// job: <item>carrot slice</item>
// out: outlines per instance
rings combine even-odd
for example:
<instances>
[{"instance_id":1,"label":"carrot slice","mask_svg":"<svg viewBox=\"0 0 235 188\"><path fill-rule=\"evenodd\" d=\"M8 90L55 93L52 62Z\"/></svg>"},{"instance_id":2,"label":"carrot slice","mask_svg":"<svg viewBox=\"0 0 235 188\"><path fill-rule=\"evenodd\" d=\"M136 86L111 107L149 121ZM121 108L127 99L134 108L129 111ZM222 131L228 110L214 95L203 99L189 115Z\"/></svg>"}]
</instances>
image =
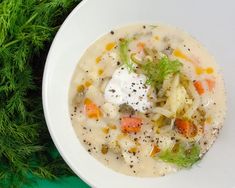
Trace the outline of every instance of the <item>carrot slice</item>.
<instances>
[{"instance_id":1,"label":"carrot slice","mask_svg":"<svg viewBox=\"0 0 235 188\"><path fill-rule=\"evenodd\" d=\"M121 128L122 132L132 133L139 132L141 128L142 123L142 119L137 117L122 117L121 122Z\"/></svg>"},{"instance_id":2,"label":"carrot slice","mask_svg":"<svg viewBox=\"0 0 235 188\"><path fill-rule=\"evenodd\" d=\"M97 105L90 100L91 99L86 98L84 102L85 106L85 110L86 114L89 118L98 118L102 116L102 114L100 110Z\"/></svg>"},{"instance_id":3,"label":"carrot slice","mask_svg":"<svg viewBox=\"0 0 235 188\"><path fill-rule=\"evenodd\" d=\"M212 91L215 87L215 81L210 79L206 79L206 81L209 91Z\"/></svg>"},{"instance_id":4,"label":"carrot slice","mask_svg":"<svg viewBox=\"0 0 235 188\"><path fill-rule=\"evenodd\" d=\"M195 81L194 84L194 86L197 91L199 95L201 95L206 91L204 89L201 81Z\"/></svg>"},{"instance_id":5,"label":"carrot slice","mask_svg":"<svg viewBox=\"0 0 235 188\"><path fill-rule=\"evenodd\" d=\"M197 127L192 123L186 120L178 119L175 120L175 125L178 132L186 137L195 137L197 133Z\"/></svg>"}]
</instances>

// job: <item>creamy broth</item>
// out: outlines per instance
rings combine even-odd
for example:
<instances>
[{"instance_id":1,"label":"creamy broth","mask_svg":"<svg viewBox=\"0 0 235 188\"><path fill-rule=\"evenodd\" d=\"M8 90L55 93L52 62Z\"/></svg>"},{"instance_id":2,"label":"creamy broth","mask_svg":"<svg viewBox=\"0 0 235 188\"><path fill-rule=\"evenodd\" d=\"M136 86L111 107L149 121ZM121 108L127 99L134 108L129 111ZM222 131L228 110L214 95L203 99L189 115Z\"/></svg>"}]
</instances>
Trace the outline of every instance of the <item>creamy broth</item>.
<instances>
[{"instance_id":1,"label":"creamy broth","mask_svg":"<svg viewBox=\"0 0 235 188\"><path fill-rule=\"evenodd\" d=\"M162 25L133 25L114 30L100 38L88 48L79 61L72 79L69 94L69 105L72 124L79 140L89 153L99 161L113 170L132 176L162 176L189 166L167 161L166 157L160 157L162 152L168 150L172 152L183 142L192 147L196 145L200 150L197 160L201 159L214 142L223 124L225 113L225 97L224 84L214 59L194 38L176 28ZM145 75L139 67L144 66L133 63L130 56L141 61L145 58L151 58L145 62L152 62L154 58L151 53L156 51L159 59L167 57L169 61L179 60L182 64L180 71L167 77L157 89L148 83L149 75ZM124 39L128 41L128 60L134 70L130 70L124 62L125 58L120 58L120 46ZM189 136L186 128L180 128L177 124L182 125L182 121L187 122L187 126L195 125L196 135ZM138 126L129 128L132 121L137 122ZM178 83L177 90L173 91L174 83ZM158 124L164 120L167 125ZM133 87L132 92L127 86ZM129 121L127 128L123 127ZM153 51L146 52L149 48ZM124 70L125 72L117 72ZM190 152L194 151L190 148Z\"/></svg>"}]
</instances>

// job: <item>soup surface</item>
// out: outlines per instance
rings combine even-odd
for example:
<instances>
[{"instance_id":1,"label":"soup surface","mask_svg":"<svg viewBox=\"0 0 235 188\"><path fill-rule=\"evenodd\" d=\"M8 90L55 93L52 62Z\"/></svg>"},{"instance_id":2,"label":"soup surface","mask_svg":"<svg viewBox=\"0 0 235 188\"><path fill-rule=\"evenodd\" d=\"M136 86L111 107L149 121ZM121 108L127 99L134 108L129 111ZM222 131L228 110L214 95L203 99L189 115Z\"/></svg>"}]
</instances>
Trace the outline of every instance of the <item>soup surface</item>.
<instances>
[{"instance_id":1,"label":"soup surface","mask_svg":"<svg viewBox=\"0 0 235 188\"><path fill-rule=\"evenodd\" d=\"M176 28L162 25L131 25L110 32L99 39L89 47L81 58L74 73L71 83L69 94L69 105L73 127L81 143L92 156L105 165L116 171L133 176L163 176L169 173L177 171L183 168L188 168L201 159L214 142L223 124L225 113L225 97L224 84L214 59L194 38Z\"/></svg>"}]
</instances>

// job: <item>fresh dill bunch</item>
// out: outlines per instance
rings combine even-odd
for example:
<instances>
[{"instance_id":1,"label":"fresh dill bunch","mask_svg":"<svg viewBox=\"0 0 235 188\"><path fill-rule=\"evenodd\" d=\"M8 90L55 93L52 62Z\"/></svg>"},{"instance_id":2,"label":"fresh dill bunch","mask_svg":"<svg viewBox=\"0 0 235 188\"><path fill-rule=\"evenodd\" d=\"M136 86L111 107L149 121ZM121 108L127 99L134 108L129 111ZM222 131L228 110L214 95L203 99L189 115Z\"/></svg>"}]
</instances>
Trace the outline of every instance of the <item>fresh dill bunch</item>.
<instances>
[{"instance_id":1,"label":"fresh dill bunch","mask_svg":"<svg viewBox=\"0 0 235 188\"><path fill-rule=\"evenodd\" d=\"M18 188L31 183L34 176L41 178L54 179L60 176L71 175L71 171L57 153L55 148L48 133L43 114L41 98L41 82L44 64L49 45L63 20L68 14L80 1L78 0L0 0L0 162L0 187L16 187Z\"/></svg>"}]
</instances>

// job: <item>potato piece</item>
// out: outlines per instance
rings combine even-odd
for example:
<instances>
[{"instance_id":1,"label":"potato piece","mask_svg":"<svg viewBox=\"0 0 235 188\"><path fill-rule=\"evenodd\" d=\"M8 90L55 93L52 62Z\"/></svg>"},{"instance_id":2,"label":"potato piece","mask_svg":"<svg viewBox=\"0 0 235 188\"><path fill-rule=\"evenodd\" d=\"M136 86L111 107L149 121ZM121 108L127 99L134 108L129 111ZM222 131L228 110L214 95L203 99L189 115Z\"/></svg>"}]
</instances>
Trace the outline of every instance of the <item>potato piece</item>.
<instances>
[{"instance_id":1,"label":"potato piece","mask_svg":"<svg viewBox=\"0 0 235 188\"><path fill-rule=\"evenodd\" d=\"M116 64L117 60L118 62L117 55L115 52L111 52L111 53L104 54L106 55L104 56L105 62L104 67L100 67L103 68L104 71L102 75L103 78L110 77L112 76L117 67L117 62Z\"/></svg>"},{"instance_id":2,"label":"potato piece","mask_svg":"<svg viewBox=\"0 0 235 188\"><path fill-rule=\"evenodd\" d=\"M104 103L104 98L102 94L95 86L91 85L88 89L86 93L86 96L84 97L88 98L93 101L98 105L100 106L101 105Z\"/></svg>"},{"instance_id":3,"label":"potato piece","mask_svg":"<svg viewBox=\"0 0 235 188\"><path fill-rule=\"evenodd\" d=\"M112 119L117 118L119 118L119 114L118 111L119 109L117 105L110 103L105 103L102 107L103 111L105 112L106 116L112 118Z\"/></svg>"},{"instance_id":4,"label":"potato piece","mask_svg":"<svg viewBox=\"0 0 235 188\"><path fill-rule=\"evenodd\" d=\"M161 150L165 150L173 147L175 143L175 141L170 139L172 138L171 137L166 135L158 135L159 140L158 145Z\"/></svg>"},{"instance_id":5,"label":"potato piece","mask_svg":"<svg viewBox=\"0 0 235 188\"><path fill-rule=\"evenodd\" d=\"M137 163L139 160L136 155L132 152L129 152L133 149L131 148L135 148L137 147L135 142L131 140L128 136L126 136L124 137L119 140L119 144L122 151L122 156L123 154L124 159L128 164Z\"/></svg>"},{"instance_id":6,"label":"potato piece","mask_svg":"<svg viewBox=\"0 0 235 188\"><path fill-rule=\"evenodd\" d=\"M128 151L132 148L136 147L136 146L135 142L131 140L128 136L126 136L124 137L119 140L119 144L122 150L124 151L124 150Z\"/></svg>"},{"instance_id":7,"label":"potato piece","mask_svg":"<svg viewBox=\"0 0 235 188\"><path fill-rule=\"evenodd\" d=\"M131 153L127 152L123 152L122 154L124 159L126 163L130 164L134 164L138 163L139 159L136 157L138 156L136 156Z\"/></svg>"}]
</instances>

